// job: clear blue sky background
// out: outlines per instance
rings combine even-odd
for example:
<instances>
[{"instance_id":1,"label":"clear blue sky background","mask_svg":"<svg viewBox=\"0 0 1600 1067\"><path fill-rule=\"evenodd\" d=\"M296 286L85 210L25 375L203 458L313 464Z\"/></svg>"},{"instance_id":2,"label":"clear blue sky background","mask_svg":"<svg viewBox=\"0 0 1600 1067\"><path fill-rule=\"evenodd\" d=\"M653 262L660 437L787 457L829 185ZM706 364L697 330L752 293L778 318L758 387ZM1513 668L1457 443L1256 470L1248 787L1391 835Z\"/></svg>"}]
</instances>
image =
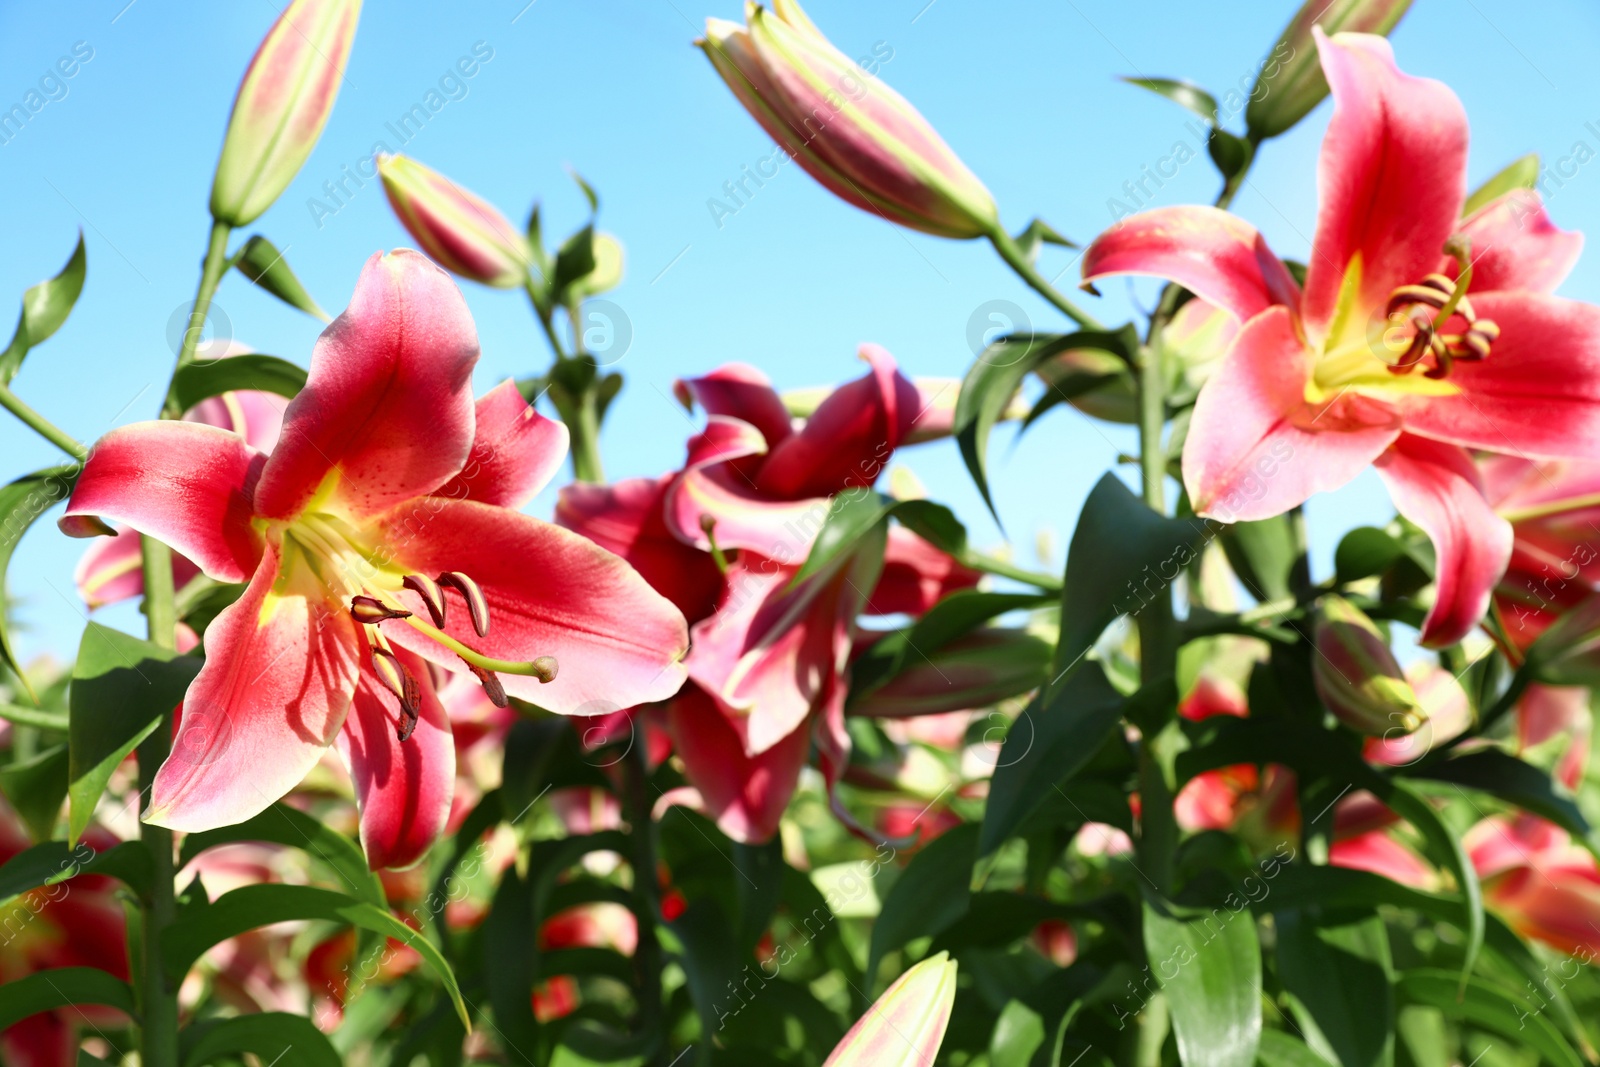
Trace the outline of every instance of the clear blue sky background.
<instances>
[{"instance_id":1,"label":"clear blue sky background","mask_svg":"<svg viewBox=\"0 0 1600 1067\"><path fill-rule=\"evenodd\" d=\"M784 388L855 377L858 342L884 343L911 374L960 376L973 358L965 339L972 310L994 298L1017 302L1040 328L1062 325L983 245L915 236L839 203L790 166L719 228L706 202L772 147L690 45L706 15L739 18L736 0L535 0L435 4L388 0L365 9L345 85L324 138L287 194L253 226L281 247L310 291L332 313L343 307L366 256L408 242L374 182L319 226L307 201L390 134L385 130L481 40L494 56L404 149L494 202L519 223L537 198L558 235L580 226L585 206L563 168L575 166L602 192L602 224L628 246L628 280L611 297L630 318L634 340L619 366L628 380L603 442L611 476L657 473L679 462L688 422L669 397L672 379L738 358L761 366ZM5 205L0 312L62 264L81 225L89 243L89 281L71 321L30 359L14 385L26 399L86 442L118 423L153 417L174 356L166 338L171 315L191 299L205 238L211 172L238 77L279 8L268 0L182 5L162 0L0 6L0 108L10 107L81 40L95 55L0 153L0 204ZM1111 221L1106 201L1185 138L1185 111L1114 80L1120 74L1188 77L1219 92L1250 76L1296 5L1285 1L1175 2L976 0L811 0L809 13L845 52L864 56L880 41L894 51L880 75L922 110L994 193L1013 230L1036 214L1085 241ZM1580 141L1600 151L1600 10L1589 0L1419 0L1394 38L1404 68L1450 82L1472 118L1474 180L1531 150L1556 163ZM1023 559L1032 558L1036 531L1054 530L1057 556L1088 490L1133 435L1061 409L1012 447L1007 433L997 442L996 496ZM1328 110L1326 104L1294 133L1270 144L1235 209L1261 227L1280 254L1304 258L1315 218L1315 157ZM80 548L44 521L26 537L10 569L24 654L71 654L84 620L69 579ZM548 357L522 297L464 284L484 344L477 387L544 368ZM232 275L217 300L238 339L303 364L320 327ZM1341 530L1393 513L1371 473L1344 491L1311 501L1312 536L1323 567ZM998 539L949 444L903 452L904 461L967 519L980 540ZM1600 162L1589 162L1557 192L1551 211L1563 226L1600 233ZM17 423L0 416L0 471L7 479L60 458ZM1160 203L1208 202L1216 185L1203 157L1160 190ZM1600 300L1600 254L1588 255L1565 292ZM1151 288L1110 289L1099 313L1114 321ZM138 629L132 611L111 609L108 622ZM1071 255L1049 251L1047 274L1068 268Z\"/></svg>"}]
</instances>

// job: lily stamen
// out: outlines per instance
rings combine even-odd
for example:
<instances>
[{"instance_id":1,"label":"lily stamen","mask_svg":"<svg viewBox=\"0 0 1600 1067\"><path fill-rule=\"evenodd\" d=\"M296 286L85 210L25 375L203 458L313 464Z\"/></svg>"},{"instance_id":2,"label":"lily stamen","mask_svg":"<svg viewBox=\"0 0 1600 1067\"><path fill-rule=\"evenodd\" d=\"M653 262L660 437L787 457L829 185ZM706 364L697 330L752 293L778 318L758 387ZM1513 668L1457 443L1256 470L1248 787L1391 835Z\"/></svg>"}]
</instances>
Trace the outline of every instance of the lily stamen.
<instances>
[{"instance_id":1,"label":"lily stamen","mask_svg":"<svg viewBox=\"0 0 1600 1067\"><path fill-rule=\"evenodd\" d=\"M433 620L434 625L442 628L445 624L446 618L443 592L439 585L431 579L421 574L412 574L405 577L402 583L404 587L416 592L423 602Z\"/></svg>"},{"instance_id":2,"label":"lily stamen","mask_svg":"<svg viewBox=\"0 0 1600 1067\"><path fill-rule=\"evenodd\" d=\"M475 631L480 638L489 635L489 618L487 600L476 582L463 573L454 571L439 574L437 581L439 587L454 589L461 594L466 603ZM443 611L441 606L439 625L443 625L442 619Z\"/></svg>"}]
</instances>

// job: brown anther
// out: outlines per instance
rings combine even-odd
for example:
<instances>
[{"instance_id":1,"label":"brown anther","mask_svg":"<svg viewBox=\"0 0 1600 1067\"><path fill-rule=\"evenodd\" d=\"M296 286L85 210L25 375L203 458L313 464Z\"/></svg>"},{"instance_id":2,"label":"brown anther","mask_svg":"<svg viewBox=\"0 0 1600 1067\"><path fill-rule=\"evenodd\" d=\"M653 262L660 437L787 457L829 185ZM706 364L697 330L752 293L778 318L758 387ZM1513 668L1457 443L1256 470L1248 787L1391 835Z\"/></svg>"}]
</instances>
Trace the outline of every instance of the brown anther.
<instances>
[{"instance_id":1,"label":"brown anther","mask_svg":"<svg viewBox=\"0 0 1600 1067\"><path fill-rule=\"evenodd\" d=\"M437 580L439 586L456 590L465 600L475 631L479 637L486 637L489 631L489 616L487 602L478 584L463 573L453 571L440 574Z\"/></svg>"},{"instance_id":2,"label":"brown anther","mask_svg":"<svg viewBox=\"0 0 1600 1067\"><path fill-rule=\"evenodd\" d=\"M371 661L374 671L380 682L398 698L404 701L406 697L409 674L392 651L381 647L372 647L371 652Z\"/></svg>"},{"instance_id":3,"label":"brown anther","mask_svg":"<svg viewBox=\"0 0 1600 1067\"><path fill-rule=\"evenodd\" d=\"M500 708L505 708L510 705L502 683L495 673L478 667L469 663L468 668L479 681L492 704Z\"/></svg>"},{"instance_id":4,"label":"brown anther","mask_svg":"<svg viewBox=\"0 0 1600 1067\"><path fill-rule=\"evenodd\" d=\"M403 586L416 592L423 602L435 626L442 629L445 625L445 602L442 589L432 579L420 574L407 575L403 580Z\"/></svg>"},{"instance_id":5,"label":"brown anther","mask_svg":"<svg viewBox=\"0 0 1600 1067\"><path fill-rule=\"evenodd\" d=\"M411 617L411 612L403 610L390 608L374 597L361 595L352 598L350 605L350 614L359 622L365 624L375 624L392 619Z\"/></svg>"},{"instance_id":6,"label":"brown anther","mask_svg":"<svg viewBox=\"0 0 1600 1067\"><path fill-rule=\"evenodd\" d=\"M551 656L541 656L530 662L534 670L534 675L542 683L548 683L554 680L558 673L558 664L556 658Z\"/></svg>"},{"instance_id":7,"label":"brown anther","mask_svg":"<svg viewBox=\"0 0 1600 1067\"><path fill-rule=\"evenodd\" d=\"M1442 292L1429 284L1401 286L1392 293L1387 306L1387 314L1391 316L1410 305L1422 304L1438 310L1443 308L1449 297L1449 290Z\"/></svg>"}]
</instances>

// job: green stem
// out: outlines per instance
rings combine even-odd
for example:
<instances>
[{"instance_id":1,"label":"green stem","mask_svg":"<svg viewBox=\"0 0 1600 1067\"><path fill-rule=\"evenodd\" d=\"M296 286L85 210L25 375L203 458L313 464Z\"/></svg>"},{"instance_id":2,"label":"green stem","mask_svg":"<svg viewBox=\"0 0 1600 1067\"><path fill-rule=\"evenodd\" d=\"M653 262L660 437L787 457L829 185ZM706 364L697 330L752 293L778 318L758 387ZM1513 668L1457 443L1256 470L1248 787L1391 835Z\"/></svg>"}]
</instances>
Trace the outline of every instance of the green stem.
<instances>
[{"instance_id":1,"label":"green stem","mask_svg":"<svg viewBox=\"0 0 1600 1067\"><path fill-rule=\"evenodd\" d=\"M1040 589L1055 592L1060 590L1063 582L1059 576L1031 570L1014 565L1004 560L982 553L969 550L962 561L973 568L982 572L1012 579L1034 586Z\"/></svg>"},{"instance_id":2,"label":"green stem","mask_svg":"<svg viewBox=\"0 0 1600 1067\"><path fill-rule=\"evenodd\" d=\"M638 935L635 957L638 991L639 1033L648 1035L659 1033L662 1011L662 956L656 928L660 915L660 898L657 874L655 832L648 786L648 765L644 737L635 736L624 762L625 794L633 850L630 858L634 894L639 898ZM657 1063L664 1058L658 1051L654 1058Z\"/></svg>"},{"instance_id":3,"label":"green stem","mask_svg":"<svg viewBox=\"0 0 1600 1067\"><path fill-rule=\"evenodd\" d=\"M1083 311L1057 290L1039 274L1022 250L1010 236L998 228L988 236L996 251L1018 276L1045 299L1084 329L1101 330L1104 326L1091 315Z\"/></svg>"},{"instance_id":4,"label":"green stem","mask_svg":"<svg viewBox=\"0 0 1600 1067\"><path fill-rule=\"evenodd\" d=\"M0 405L29 427L56 446L75 458L82 459L87 453L86 447L45 418L13 393L7 385L0 385Z\"/></svg>"},{"instance_id":5,"label":"green stem","mask_svg":"<svg viewBox=\"0 0 1600 1067\"><path fill-rule=\"evenodd\" d=\"M162 934L175 921L176 911L173 841L171 830L141 822L140 835L151 855L152 875L148 892L141 898L142 973L139 977L142 1014L141 1067L175 1067L179 1063L177 988L167 981L161 944ZM174 649L177 619L170 547L155 538L141 537L144 602L149 640L161 648ZM228 267L226 247L232 227L214 220L194 303L177 357L176 370L192 363L215 291ZM158 770L171 751L171 731L163 726L154 731L136 750L141 796L148 799ZM170 381L161 414L165 420L181 415Z\"/></svg>"}]
</instances>

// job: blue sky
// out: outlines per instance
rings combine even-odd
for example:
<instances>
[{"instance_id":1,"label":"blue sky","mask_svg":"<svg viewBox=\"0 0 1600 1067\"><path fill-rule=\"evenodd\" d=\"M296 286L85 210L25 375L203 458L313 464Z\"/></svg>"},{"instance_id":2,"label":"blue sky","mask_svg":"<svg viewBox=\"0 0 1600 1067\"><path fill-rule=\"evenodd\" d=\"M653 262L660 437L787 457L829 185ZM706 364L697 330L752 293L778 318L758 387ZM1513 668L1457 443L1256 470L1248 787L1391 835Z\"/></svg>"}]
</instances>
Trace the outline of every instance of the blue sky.
<instances>
[{"instance_id":1,"label":"blue sky","mask_svg":"<svg viewBox=\"0 0 1600 1067\"><path fill-rule=\"evenodd\" d=\"M626 317L633 338L617 367L628 379L603 443L610 476L657 473L679 462L688 421L669 396L672 379L736 358L761 366L784 388L857 376L856 345L882 342L914 376L960 376L969 364L968 319L986 301L1014 301L1038 329L1065 325L982 245L916 236L839 203L789 165L729 217L708 204L773 148L690 45L706 15L739 18L735 1L497 0L451 6L394 0L367 5L339 102L322 141L287 194L251 228L277 243L315 298L336 314L371 252L408 243L373 181L329 214L323 187L393 136L387 129L477 45L492 56L403 149L522 219L534 199L544 202L547 232L564 234L581 224L586 207L564 168L575 167L601 191L601 223L628 247L628 280L609 297ZM168 324L192 296L208 225L206 198L232 95L251 53L278 12L271 0L180 6L166 0L87 0L82 4L0 6L0 111L19 101L81 41L94 54L0 150L0 203L6 204L0 306L63 264L81 225L89 246L89 282L70 322L30 357L14 387L30 402L85 442L117 424L154 416L172 361ZM1112 222L1108 201L1186 138L1185 111L1114 80L1119 75L1187 77L1221 94L1251 75L1296 5L1280 1L1132 4L1124 1L812 0L807 11L849 55L888 54L879 75L919 107L992 190L1012 230L1038 215L1082 241ZM1591 90L1600 59L1600 10L1587 0L1420 0L1394 36L1402 67L1450 82L1472 117L1474 180L1531 150L1561 168L1550 209L1561 226L1600 233L1600 162L1576 163L1600 148L1600 101ZM1038 532L1053 531L1057 558L1087 491L1133 436L1061 408L1015 444L1003 433L994 452L996 497L1021 557L1031 560ZM1286 256L1304 257L1315 217L1315 157L1328 107L1268 147L1235 206ZM44 521L25 538L10 568L23 654L72 653L84 620L70 581L79 548ZM484 344L477 387L542 369L549 359L522 297L463 284ZM231 275L216 301L234 337L303 365L320 327ZM1393 513L1371 473L1309 506L1314 550L1324 566L1341 531ZM966 518L981 543L998 539L950 445L905 451L903 461ZM59 460L50 446L0 417L0 474L8 478ZM1208 202L1216 180L1202 157L1159 190L1158 203ZM1113 285L1096 313L1116 322L1154 289ZM1567 296L1600 299L1600 256L1590 255L1566 285ZM1051 249L1043 266L1070 284L1071 255ZM109 623L139 629L126 607L103 612Z\"/></svg>"}]
</instances>

